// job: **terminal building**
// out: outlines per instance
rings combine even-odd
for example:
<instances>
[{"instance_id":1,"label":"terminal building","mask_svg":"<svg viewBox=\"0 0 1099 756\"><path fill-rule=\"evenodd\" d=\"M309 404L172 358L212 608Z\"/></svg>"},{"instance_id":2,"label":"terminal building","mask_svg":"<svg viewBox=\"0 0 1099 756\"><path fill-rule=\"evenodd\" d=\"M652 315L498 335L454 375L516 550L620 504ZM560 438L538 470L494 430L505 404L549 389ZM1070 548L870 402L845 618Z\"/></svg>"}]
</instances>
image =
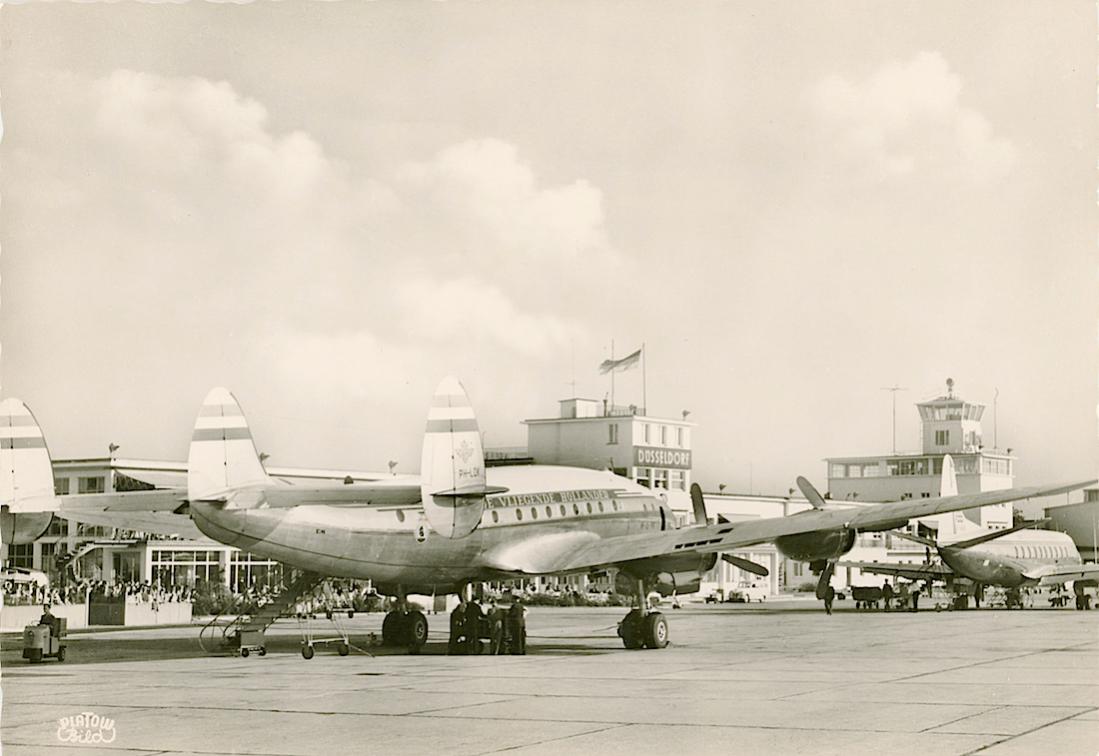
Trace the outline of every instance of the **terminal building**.
<instances>
[{"instance_id":1,"label":"terminal building","mask_svg":"<svg viewBox=\"0 0 1099 756\"><path fill-rule=\"evenodd\" d=\"M691 431L695 424L687 421L685 412L682 420L647 416L645 408L608 406L598 400L571 398L560 401L560 416L555 418L525 420L528 430L528 454L536 464L559 465L611 470L646 487L667 490L687 491L691 483Z\"/></svg>"}]
</instances>

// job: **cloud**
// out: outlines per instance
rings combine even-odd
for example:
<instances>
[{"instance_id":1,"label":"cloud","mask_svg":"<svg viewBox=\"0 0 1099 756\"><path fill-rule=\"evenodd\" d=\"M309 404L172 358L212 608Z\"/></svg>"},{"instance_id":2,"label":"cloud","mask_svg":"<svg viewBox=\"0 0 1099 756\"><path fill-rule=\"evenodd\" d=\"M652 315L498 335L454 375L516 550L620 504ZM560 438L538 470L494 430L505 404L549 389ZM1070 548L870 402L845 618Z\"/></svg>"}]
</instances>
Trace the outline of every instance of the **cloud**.
<instances>
[{"instance_id":1,"label":"cloud","mask_svg":"<svg viewBox=\"0 0 1099 756\"><path fill-rule=\"evenodd\" d=\"M865 80L855 81L836 75L825 78L811 92L811 105L830 142L844 161L861 165L877 178L931 171L966 180L979 181L1001 177L1011 170L1017 160L1017 149L1008 139L994 135L986 117L960 103L962 82L940 53L924 51L907 62L888 62Z\"/></svg>"},{"instance_id":2,"label":"cloud","mask_svg":"<svg viewBox=\"0 0 1099 756\"><path fill-rule=\"evenodd\" d=\"M606 238L601 191L583 179L559 186L541 187L532 167L522 160L515 145L496 139L476 139L442 149L431 161L408 164L398 172L405 186L432 199L434 206L457 222L476 241L499 245L509 253L570 260L580 257L603 256L612 254Z\"/></svg>"},{"instance_id":3,"label":"cloud","mask_svg":"<svg viewBox=\"0 0 1099 756\"><path fill-rule=\"evenodd\" d=\"M409 281L400 285L398 299L407 313L411 336L422 340L442 341L460 344L487 340L528 358L544 358L567 346L571 339L582 338L583 332L579 324L552 315L524 313L499 289L470 278L439 281L427 280Z\"/></svg>"},{"instance_id":4,"label":"cloud","mask_svg":"<svg viewBox=\"0 0 1099 756\"><path fill-rule=\"evenodd\" d=\"M286 387L322 384L331 395L395 397L409 390L403 376L463 372L490 364L501 370L492 390L532 383L551 359L563 361L571 345L588 341L583 324L605 303L597 295L604 279L592 273L616 259L605 230L601 191L584 180L546 181L516 145L495 138L461 141L430 154L414 155L390 171L370 173L341 158L335 146L299 129L278 129L266 106L223 81L118 70L94 80L67 74L42 81L41 123L83 123L87 127L23 133L5 181L21 188L7 215L22 217L27 228L49 229L49 237L36 232L29 264L39 269L41 307L65 327L54 339L81 339L70 324L96 323L95 329L131 335L150 349L137 373L153 371L186 350L197 381L227 379L245 386L271 363L270 378ZM135 283L124 298L113 295L121 276ZM180 320L175 303L202 302ZM55 224L58 197L64 197L66 224ZM576 277L579 256L587 276ZM29 238L12 246L32 248Z\"/></svg>"}]
</instances>

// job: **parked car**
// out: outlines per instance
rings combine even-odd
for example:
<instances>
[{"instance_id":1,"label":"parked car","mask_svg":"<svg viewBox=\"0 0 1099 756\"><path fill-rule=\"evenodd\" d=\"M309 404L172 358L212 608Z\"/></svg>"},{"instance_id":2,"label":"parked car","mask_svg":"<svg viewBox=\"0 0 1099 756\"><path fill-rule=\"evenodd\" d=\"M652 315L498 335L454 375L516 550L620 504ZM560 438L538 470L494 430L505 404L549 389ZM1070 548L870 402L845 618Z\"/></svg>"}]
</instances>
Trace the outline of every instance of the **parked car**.
<instances>
[{"instance_id":1,"label":"parked car","mask_svg":"<svg viewBox=\"0 0 1099 756\"><path fill-rule=\"evenodd\" d=\"M768 593L766 588L754 584L752 585L743 585L729 592L726 600L730 602L739 603L761 602L765 601Z\"/></svg>"}]
</instances>

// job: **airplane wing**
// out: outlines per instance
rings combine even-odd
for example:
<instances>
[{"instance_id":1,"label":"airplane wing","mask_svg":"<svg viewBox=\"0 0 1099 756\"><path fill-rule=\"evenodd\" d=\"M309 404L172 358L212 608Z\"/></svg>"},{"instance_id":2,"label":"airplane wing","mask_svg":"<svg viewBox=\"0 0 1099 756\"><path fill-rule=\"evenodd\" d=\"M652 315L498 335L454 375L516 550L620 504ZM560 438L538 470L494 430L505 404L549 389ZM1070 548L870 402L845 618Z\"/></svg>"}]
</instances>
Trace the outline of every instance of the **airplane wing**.
<instances>
[{"instance_id":1,"label":"airplane wing","mask_svg":"<svg viewBox=\"0 0 1099 756\"><path fill-rule=\"evenodd\" d=\"M946 580L955 574L947 565L922 563L918 564L910 564L851 561L839 561L837 566L846 567L855 567L866 573L881 574L902 577L912 580Z\"/></svg>"},{"instance_id":2,"label":"airplane wing","mask_svg":"<svg viewBox=\"0 0 1099 756\"><path fill-rule=\"evenodd\" d=\"M1071 484L1007 489L929 499L900 501L872 506L806 511L789 516L745 521L605 538L590 534L567 533L549 534L512 544L504 544L486 554L486 565L504 572L534 574L573 572L643 559L689 552L702 553L720 552L771 541L781 536L848 528L862 531L888 529L902 526L911 519L1040 496L1054 495L1082 488L1097 482L1093 480Z\"/></svg>"},{"instance_id":3,"label":"airplane wing","mask_svg":"<svg viewBox=\"0 0 1099 756\"><path fill-rule=\"evenodd\" d=\"M1062 584L1070 581L1099 579L1099 564L1093 563L1086 563L1082 564L1069 564L1045 565L1023 572L1024 576L1031 579L1040 581L1040 585L1051 585Z\"/></svg>"},{"instance_id":4,"label":"airplane wing","mask_svg":"<svg viewBox=\"0 0 1099 756\"><path fill-rule=\"evenodd\" d=\"M184 510L185 504L180 490L154 490L119 493L89 494L58 496L59 508L57 515L65 519L86 524L166 535L194 538L204 538Z\"/></svg>"}]
</instances>

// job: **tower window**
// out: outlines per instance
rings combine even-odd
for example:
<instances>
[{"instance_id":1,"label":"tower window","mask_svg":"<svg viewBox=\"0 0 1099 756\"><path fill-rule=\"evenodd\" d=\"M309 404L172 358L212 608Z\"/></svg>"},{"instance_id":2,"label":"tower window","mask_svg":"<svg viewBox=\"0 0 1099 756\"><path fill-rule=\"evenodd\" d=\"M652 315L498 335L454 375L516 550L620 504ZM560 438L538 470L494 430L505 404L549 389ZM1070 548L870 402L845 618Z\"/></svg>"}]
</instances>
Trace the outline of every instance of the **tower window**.
<instances>
[{"instance_id":1,"label":"tower window","mask_svg":"<svg viewBox=\"0 0 1099 756\"><path fill-rule=\"evenodd\" d=\"M941 446L945 446L949 444L949 430L937 430L935 433L935 441L936 445Z\"/></svg>"},{"instance_id":2,"label":"tower window","mask_svg":"<svg viewBox=\"0 0 1099 756\"><path fill-rule=\"evenodd\" d=\"M609 437L608 444L614 445L619 443L618 436L618 424L608 424Z\"/></svg>"}]
</instances>

